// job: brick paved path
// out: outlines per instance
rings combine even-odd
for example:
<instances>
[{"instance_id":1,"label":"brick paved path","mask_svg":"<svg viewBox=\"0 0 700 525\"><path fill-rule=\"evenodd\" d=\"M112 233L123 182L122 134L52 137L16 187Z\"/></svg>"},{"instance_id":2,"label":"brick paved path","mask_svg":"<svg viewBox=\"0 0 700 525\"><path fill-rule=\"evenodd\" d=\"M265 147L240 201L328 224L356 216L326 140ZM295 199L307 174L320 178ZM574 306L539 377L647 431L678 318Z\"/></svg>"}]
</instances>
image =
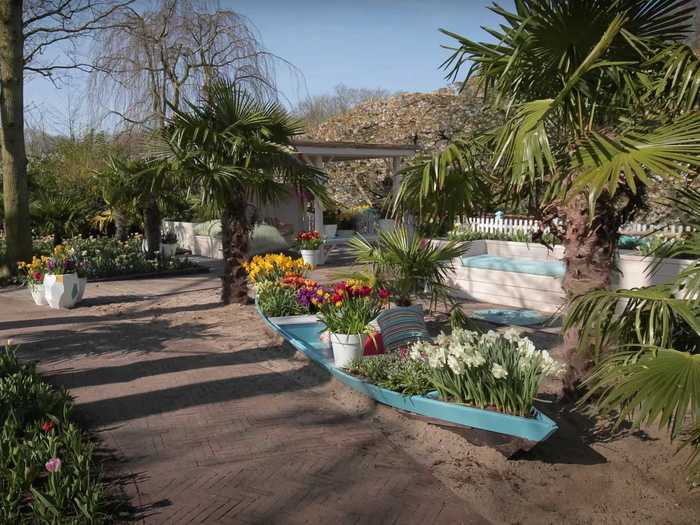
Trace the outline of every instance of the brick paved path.
<instances>
[{"instance_id":1,"label":"brick paved path","mask_svg":"<svg viewBox=\"0 0 700 525\"><path fill-rule=\"evenodd\" d=\"M217 279L213 276L195 276L165 280L127 281L89 285L85 305L67 312L34 306L26 290L0 290L0 340L11 336L23 344L23 357L40 359L42 370L76 397L78 411L98 433L105 444L123 458L121 473L131 477L127 490L145 523L333 523L419 524L487 523L413 458L391 442L368 419L349 414L328 398L330 391L343 389L309 362L292 358L294 353L266 332L251 307L222 307L218 304Z\"/></svg>"}]
</instances>

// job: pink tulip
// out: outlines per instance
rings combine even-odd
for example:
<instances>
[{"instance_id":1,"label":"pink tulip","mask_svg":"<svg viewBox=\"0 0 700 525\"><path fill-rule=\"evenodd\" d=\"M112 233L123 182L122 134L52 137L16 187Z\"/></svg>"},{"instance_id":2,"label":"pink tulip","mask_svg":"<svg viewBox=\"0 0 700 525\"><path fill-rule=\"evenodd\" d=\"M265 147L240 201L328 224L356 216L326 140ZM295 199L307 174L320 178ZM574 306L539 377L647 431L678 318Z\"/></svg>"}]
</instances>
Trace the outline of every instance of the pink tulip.
<instances>
[{"instance_id":1,"label":"pink tulip","mask_svg":"<svg viewBox=\"0 0 700 525\"><path fill-rule=\"evenodd\" d=\"M61 460L58 458L54 457L49 460L45 465L46 470L51 473L58 472L61 468Z\"/></svg>"}]
</instances>

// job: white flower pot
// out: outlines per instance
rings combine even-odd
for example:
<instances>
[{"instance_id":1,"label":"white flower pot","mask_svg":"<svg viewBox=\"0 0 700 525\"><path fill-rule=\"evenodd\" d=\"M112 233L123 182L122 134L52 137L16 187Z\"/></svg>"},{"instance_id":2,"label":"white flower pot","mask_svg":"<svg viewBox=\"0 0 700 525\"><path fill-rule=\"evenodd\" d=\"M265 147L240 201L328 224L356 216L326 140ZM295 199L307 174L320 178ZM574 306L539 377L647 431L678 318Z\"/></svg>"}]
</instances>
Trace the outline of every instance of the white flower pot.
<instances>
[{"instance_id":1,"label":"white flower pot","mask_svg":"<svg viewBox=\"0 0 700 525\"><path fill-rule=\"evenodd\" d=\"M337 224L326 224L328 225L324 225L325 236L328 238L335 238L337 233Z\"/></svg>"},{"instance_id":2,"label":"white flower pot","mask_svg":"<svg viewBox=\"0 0 700 525\"><path fill-rule=\"evenodd\" d=\"M330 337L333 353L335 366L339 368L345 368L349 365L351 361L362 356L364 351L364 335L360 334L341 334L331 333Z\"/></svg>"},{"instance_id":3,"label":"white flower pot","mask_svg":"<svg viewBox=\"0 0 700 525\"><path fill-rule=\"evenodd\" d=\"M50 307L55 309L66 308L70 308L74 306L77 300L79 292L79 280L76 273L71 273L62 275L47 274L44 279L45 297Z\"/></svg>"},{"instance_id":4,"label":"white flower pot","mask_svg":"<svg viewBox=\"0 0 700 525\"><path fill-rule=\"evenodd\" d=\"M33 299L36 305L48 305L45 295L44 284L36 284L34 285L28 285Z\"/></svg>"},{"instance_id":5,"label":"white flower pot","mask_svg":"<svg viewBox=\"0 0 700 525\"><path fill-rule=\"evenodd\" d=\"M177 247L177 243L171 243L167 244L161 243L160 246L160 254L164 259L168 259L172 257L176 254Z\"/></svg>"},{"instance_id":6,"label":"white flower pot","mask_svg":"<svg viewBox=\"0 0 700 525\"><path fill-rule=\"evenodd\" d=\"M318 266L323 264L323 254L321 249L314 250L300 250L303 261L307 264Z\"/></svg>"},{"instance_id":7,"label":"white flower pot","mask_svg":"<svg viewBox=\"0 0 700 525\"><path fill-rule=\"evenodd\" d=\"M86 288L87 282L87 278L85 277L79 277L78 279L79 287L78 292L78 296L76 300L76 303L80 302L83 298Z\"/></svg>"}]
</instances>

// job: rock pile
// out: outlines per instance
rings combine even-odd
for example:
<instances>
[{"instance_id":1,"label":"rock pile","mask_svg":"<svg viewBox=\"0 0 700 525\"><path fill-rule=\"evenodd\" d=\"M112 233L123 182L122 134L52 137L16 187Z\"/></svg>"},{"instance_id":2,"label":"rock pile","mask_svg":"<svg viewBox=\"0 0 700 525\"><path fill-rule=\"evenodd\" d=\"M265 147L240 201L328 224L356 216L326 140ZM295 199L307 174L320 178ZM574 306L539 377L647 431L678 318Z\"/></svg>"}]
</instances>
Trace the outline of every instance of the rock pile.
<instances>
[{"instance_id":1,"label":"rock pile","mask_svg":"<svg viewBox=\"0 0 700 525\"><path fill-rule=\"evenodd\" d=\"M456 93L452 88L445 88L429 93L403 93L384 99L373 99L359 105L347 112L333 117L307 132L306 139L321 141L344 141L392 144L414 144L422 151L430 151L445 145L453 136L460 132L489 126L490 115L479 98L471 93ZM330 177L329 188L333 197L342 208L362 204L380 205L390 186L387 177L390 173L390 166L382 159L364 161L348 161L327 163L325 167Z\"/></svg>"}]
</instances>

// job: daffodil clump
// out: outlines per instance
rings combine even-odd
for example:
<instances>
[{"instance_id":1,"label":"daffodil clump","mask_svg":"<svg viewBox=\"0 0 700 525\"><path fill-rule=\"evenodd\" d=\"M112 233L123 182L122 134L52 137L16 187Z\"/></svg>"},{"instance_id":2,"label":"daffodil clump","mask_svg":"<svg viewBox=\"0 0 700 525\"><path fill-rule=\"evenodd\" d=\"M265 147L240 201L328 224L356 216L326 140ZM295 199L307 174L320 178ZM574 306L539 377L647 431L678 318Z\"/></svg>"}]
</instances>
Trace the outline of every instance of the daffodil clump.
<instances>
[{"instance_id":1,"label":"daffodil clump","mask_svg":"<svg viewBox=\"0 0 700 525\"><path fill-rule=\"evenodd\" d=\"M299 258L295 259L286 255L280 254L267 254L263 256L257 255L250 260L244 263L243 266L248 275L249 281L253 284L258 284L265 281L280 281L285 275L292 274L303 276L312 267Z\"/></svg>"},{"instance_id":2,"label":"daffodil clump","mask_svg":"<svg viewBox=\"0 0 700 525\"><path fill-rule=\"evenodd\" d=\"M450 336L442 333L433 342L421 341L414 343L410 349L410 358L426 363L431 370L433 383L441 398L485 409L492 409L509 414L526 417L531 415L534 400L546 376L558 376L563 373L564 367L553 359L546 350L538 350L532 341L518 335L513 329L502 334L492 331L483 334L457 328Z\"/></svg>"}]
</instances>

